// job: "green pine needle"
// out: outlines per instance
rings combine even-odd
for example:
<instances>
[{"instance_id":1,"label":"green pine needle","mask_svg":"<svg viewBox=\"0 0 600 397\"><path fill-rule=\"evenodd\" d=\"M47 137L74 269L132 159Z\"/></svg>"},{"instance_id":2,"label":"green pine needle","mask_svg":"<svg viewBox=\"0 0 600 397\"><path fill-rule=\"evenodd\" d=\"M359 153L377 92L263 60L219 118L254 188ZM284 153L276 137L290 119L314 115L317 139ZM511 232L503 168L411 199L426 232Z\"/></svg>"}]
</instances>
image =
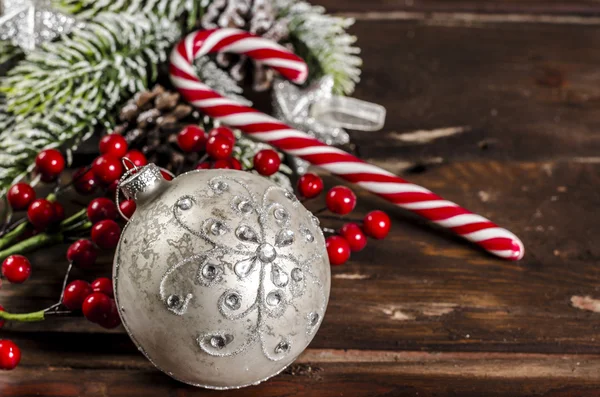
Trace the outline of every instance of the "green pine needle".
<instances>
[{"instance_id":1,"label":"green pine needle","mask_svg":"<svg viewBox=\"0 0 600 397\"><path fill-rule=\"evenodd\" d=\"M289 22L290 39L298 55L305 59L309 66L310 72L310 80L326 75L331 75L334 80L334 93L350 95L354 90L355 86L360 80L362 60L359 56L360 50L356 45L356 37L348 34L346 30L354 24L354 19L328 15L323 7L315 6L303 1L291 0L276 0L275 4L280 18L287 18Z\"/></svg>"},{"instance_id":2,"label":"green pine needle","mask_svg":"<svg viewBox=\"0 0 600 397\"><path fill-rule=\"evenodd\" d=\"M0 109L0 129L4 120L10 128L0 131L0 193L4 192L14 181L21 179L31 170L35 155L44 148L57 147L72 149L93 133L97 125L110 126L112 112L123 100L148 87L157 74L157 64L165 61L170 47L179 36L178 25L168 20L152 15L100 12L81 29L76 30L60 41L48 43L35 50L9 72L8 76L0 80L0 91L4 96Z\"/></svg>"}]
</instances>

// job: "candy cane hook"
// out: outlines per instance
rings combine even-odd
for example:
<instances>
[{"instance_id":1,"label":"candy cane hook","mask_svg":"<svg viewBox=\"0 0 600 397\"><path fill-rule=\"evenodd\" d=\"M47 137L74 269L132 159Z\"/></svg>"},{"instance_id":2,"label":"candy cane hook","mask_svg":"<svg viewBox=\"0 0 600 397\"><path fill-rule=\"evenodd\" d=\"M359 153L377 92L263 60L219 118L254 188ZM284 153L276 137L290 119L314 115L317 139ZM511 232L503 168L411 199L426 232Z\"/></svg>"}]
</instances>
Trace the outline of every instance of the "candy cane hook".
<instances>
[{"instance_id":1,"label":"candy cane hook","mask_svg":"<svg viewBox=\"0 0 600 397\"><path fill-rule=\"evenodd\" d=\"M524 246L518 237L481 216L474 214L452 202L444 199L425 188L411 183L383 169L365 162L337 148L326 145L305 133L297 130L268 115L224 97L200 81L192 66L194 59L214 52L227 52L245 55L271 67L293 83L303 83L308 75L307 66L303 60L278 44L237 29L226 28L194 32L186 36L174 49L170 58L171 79L185 99L211 117L240 130L258 140L266 142L290 154L301 158L388 200L433 222L478 245L492 254L508 260L518 260L524 256Z\"/></svg>"}]
</instances>

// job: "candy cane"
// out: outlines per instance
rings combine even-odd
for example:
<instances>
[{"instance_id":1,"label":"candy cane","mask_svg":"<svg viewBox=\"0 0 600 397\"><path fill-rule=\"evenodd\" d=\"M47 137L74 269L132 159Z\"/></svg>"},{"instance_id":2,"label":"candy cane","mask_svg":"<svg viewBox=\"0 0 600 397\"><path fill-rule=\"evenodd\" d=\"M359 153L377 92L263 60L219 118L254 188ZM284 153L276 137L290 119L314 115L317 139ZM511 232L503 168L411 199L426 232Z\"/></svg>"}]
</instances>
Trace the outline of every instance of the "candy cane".
<instances>
[{"instance_id":1,"label":"candy cane","mask_svg":"<svg viewBox=\"0 0 600 397\"><path fill-rule=\"evenodd\" d=\"M413 212L437 224L478 245L494 255L511 260L517 260L523 257L524 247L519 238L507 230L499 227L484 217L474 214L452 202L444 199L425 188L411 183L383 169L365 162L337 148L329 146L295 129L268 115L224 97L200 81L192 66L194 59L210 53L223 52L242 54L271 67L293 83L303 83L308 75L307 66L303 60L278 44L240 30L227 28L194 32L186 36L174 49L170 58L171 80L185 98L208 115L242 131L256 139L266 142L290 154L301 158L372 192L403 208Z\"/></svg>"}]
</instances>

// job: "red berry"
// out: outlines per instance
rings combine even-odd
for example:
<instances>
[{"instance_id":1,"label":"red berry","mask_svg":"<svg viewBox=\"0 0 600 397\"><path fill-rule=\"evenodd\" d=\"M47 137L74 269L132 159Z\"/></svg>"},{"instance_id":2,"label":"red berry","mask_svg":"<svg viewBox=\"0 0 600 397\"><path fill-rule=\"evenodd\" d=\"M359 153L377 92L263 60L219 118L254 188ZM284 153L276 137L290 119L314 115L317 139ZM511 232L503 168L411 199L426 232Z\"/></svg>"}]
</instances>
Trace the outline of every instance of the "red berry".
<instances>
[{"instance_id":1,"label":"red berry","mask_svg":"<svg viewBox=\"0 0 600 397\"><path fill-rule=\"evenodd\" d=\"M232 157L232 158L229 159L230 163L232 169L238 170L242 170L242 165L239 160L236 160L238 159Z\"/></svg>"},{"instance_id":2,"label":"red berry","mask_svg":"<svg viewBox=\"0 0 600 397\"><path fill-rule=\"evenodd\" d=\"M90 202L87 208L87 215L90 221L94 224L106 219L117 219L117 209L115 203L111 200L107 198L101 197L95 199Z\"/></svg>"},{"instance_id":3,"label":"red berry","mask_svg":"<svg viewBox=\"0 0 600 397\"><path fill-rule=\"evenodd\" d=\"M36 196L35 190L27 183L18 183L10 187L7 193L7 198L9 203L13 210L18 211L27 209L30 204L35 200Z\"/></svg>"},{"instance_id":4,"label":"red berry","mask_svg":"<svg viewBox=\"0 0 600 397\"><path fill-rule=\"evenodd\" d=\"M231 164L228 160L230 159L222 159L224 160L219 160L215 161L212 167L214 169L232 169Z\"/></svg>"},{"instance_id":5,"label":"red berry","mask_svg":"<svg viewBox=\"0 0 600 397\"><path fill-rule=\"evenodd\" d=\"M84 239L80 239L71 244L67 251L67 257L68 261L72 262L74 266L84 269L90 268L94 265L97 258L98 252L97 248L90 240Z\"/></svg>"},{"instance_id":6,"label":"red berry","mask_svg":"<svg viewBox=\"0 0 600 397\"><path fill-rule=\"evenodd\" d=\"M388 215L384 212L379 210L369 212L366 216L365 215L363 228L366 234L371 237L378 239L382 239L386 237L390 230L391 225L391 221Z\"/></svg>"},{"instance_id":7,"label":"red berry","mask_svg":"<svg viewBox=\"0 0 600 397\"><path fill-rule=\"evenodd\" d=\"M111 299L106 295L102 293L98 292L93 292L84 299L82 306L82 310L84 315L88 320L92 322L97 323L104 320L109 316L111 309Z\"/></svg>"},{"instance_id":8,"label":"red berry","mask_svg":"<svg viewBox=\"0 0 600 397\"><path fill-rule=\"evenodd\" d=\"M98 323L101 326L108 329L112 329L116 327L121 324L121 322L115 302L112 298L110 301L110 308L108 312L105 317L101 319Z\"/></svg>"},{"instance_id":9,"label":"red berry","mask_svg":"<svg viewBox=\"0 0 600 397\"><path fill-rule=\"evenodd\" d=\"M230 141L232 145L235 145L236 139L234 134L232 130L226 127L219 127L211 130L208 137L210 138L214 136L220 136L226 138Z\"/></svg>"},{"instance_id":10,"label":"red berry","mask_svg":"<svg viewBox=\"0 0 600 397\"><path fill-rule=\"evenodd\" d=\"M222 135L216 135L209 138L206 144L206 152L212 159L217 160L225 159L229 158L232 154L233 150L233 143L226 137Z\"/></svg>"},{"instance_id":11,"label":"red berry","mask_svg":"<svg viewBox=\"0 0 600 397\"><path fill-rule=\"evenodd\" d=\"M0 320L0 328L2 328L5 323L5 320ZM0 307L0 311L4 311L4 308L1 304Z\"/></svg>"},{"instance_id":12,"label":"red berry","mask_svg":"<svg viewBox=\"0 0 600 397\"><path fill-rule=\"evenodd\" d=\"M46 199L37 199L31 203L27 211L28 220L35 228L39 229L43 229L49 225L53 221L55 216L54 204Z\"/></svg>"},{"instance_id":13,"label":"red berry","mask_svg":"<svg viewBox=\"0 0 600 397\"><path fill-rule=\"evenodd\" d=\"M21 358L21 354L20 350L16 344L9 340L0 340L0 369L5 370L11 370L15 368L19 363Z\"/></svg>"},{"instance_id":14,"label":"red berry","mask_svg":"<svg viewBox=\"0 0 600 397\"><path fill-rule=\"evenodd\" d=\"M119 134L113 133L103 136L99 143L99 152L102 154L108 154L113 156L117 158L121 158L127 153L128 147L127 142L124 137Z\"/></svg>"},{"instance_id":15,"label":"red berry","mask_svg":"<svg viewBox=\"0 0 600 397\"><path fill-rule=\"evenodd\" d=\"M26 281L29 277L31 273L31 265L28 259L21 255L11 255L6 258L2 263L2 275L10 282L16 284L20 284Z\"/></svg>"},{"instance_id":16,"label":"red berry","mask_svg":"<svg viewBox=\"0 0 600 397\"><path fill-rule=\"evenodd\" d=\"M345 263L350 257L351 250L348 242L343 238L339 236L331 236L326 239L326 247L329 259L331 265L341 265Z\"/></svg>"},{"instance_id":17,"label":"red berry","mask_svg":"<svg viewBox=\"0 0 600 397\"><path fill-rule=\"evenodd\" d=\"M59 175L63 170L65 166L65 161L63 156L58 150L54 149L47 149L42 151L36 156L35 163L37 170L43 175L51 179Z\"/></svg>"},{"instance_id":18,"label":"red berry","mask_svg":"<svg viewBox=\"0 0 600 397\"><path fill-rule=\"evenodd\" d=\"M58 202L53 202L54 216L52 222L54 223L58 223L65 219L65 211L63 205Z\"/></svg>"},{"instance_id":19,"label":"red berry","mask_svg":"<svg viewBox=\"0 0 600 397\"><path fill-rule=\"evenodd\" d=\"M355 208L357 199L353 191L345 186L337 186L329 190L326 197L326 203L327 207L330 211L341 215L345 215L351 212Z\"/></svg>"},{"instance_id":20,"label":"red berry","mask_svg":"<svg viewBox=\"0 0 600 397\"><path fill-rule=\"evenodd\" d=\"M119 180L115 180L114 182L109 185L106 189L107 196L111 197L115 197L116 191L119 184Z\"/></svg>"},{"instance_id":21,"label":"red berry","mask_svg":"<svg viewBox=\"0 0 600 397\"><path fill-rule=\"evenodd\" d=\"M318 175L311 173L307 173L299 178L297 187L299 192L302 197L309 198L313 198L317 196L322 192L324 188L324 184L322 179Z\"/></svg>"},{"instance_id":22,"label":"red berry","mask_svg":"<svg viewBox=\"0 0 600 397\"><path fill-rule=\"evenodd\" d=\"M69 283L65 289L62 302L68 309L73 310L81 310L83 302L88 296L94 292L91 286L88 282L81 280L75 280Z\"/></svg>"},{"instance_id":23,"label":"red berry","mask_svg":"<svg viewBox=\"0 0 600 397\"><path fill-rule=\"evenodd\" d=\"M98 182L92 170L86 170L86 167L80 167L73 175L73 185L76 191L80 194L85 195L89 195L93 193L98 186Z\"/></svg>"},{"instance_id":24,"label":"red berry","mask_svg":"<svg viewBox=\"0 0 600 397\"><path fill-rule=\"evenodd\" d=\"M104 294L110 297L110 298L114 298L114 296L112 282L109 278L104 277L94 280L91 284L91 286L94 292L99 292Z\"/></svg>"},{"instance_id":25,"label":"red berry","mask_svg":"<svg viewBox=\"0 0 600 397\"><path fill-rule=\"evenodd\" d=\"M129 200L121 201L119 205L120 210L127 219L131 218L136 209L136 203L134 200L130 199Z\"/></svg>"},{"instance_id":26,"label":"red berry","mask_svg":"<svg viewBox=\"0 0 600 397\"><path fill-rule=\"evenodd\" d=\"M273 150L269 149L265 149L258 152L254 157L254 169L260 174L264 176L268 176L272 175L278 171L281 164L281 160L278 154Z\"/></svg>"},{"instance_id":27,"label":"red berry","mask_svg":"<svg viewBox=\"0 0 600 397\"><path fill-rule=\"evenodd\" d=\"M163 169L160 169L161 174L163 178L167 181L169 181L173 180L173 176L170 173Z\"/></svg>"},{"instance_id":28,"label":"red berry","mask_svg":"<svg viewBox=\"0 0 600 397\"><path fill-rule=\"evenodd\" d=\"M177 139L178 144L182 151L187 152L198 152L204 150L206 144L207 138L204 130L196 125L188 125L178 134Z\"/></svg>"},{"instance_id":29,"label":"red berry","mask_svg":"<svg viewBox=\"0 0 600 397\"><path fill-rule=\"evenodd\" d=\"M196 166L196 169L200 170L201 169L210 169L211 167L211 163L207 161L201 163Z\"/></svg>"},{"instance_id":30,"label":"red berry","mask_svg":"<svg viewBox=\"0 0 600 397\"><path fill-rule=\"evenodd\" d=\"M111 220L103 220L92 226L91 232L91 237L92 241L102 249L112 249L116 247L118 243L121 231L119 225L115 221Z\"/></svg>"},{"instance_id":31,"label":"red berry","mask_svg":"<svg viewBox=\"0 0 600 397\"><path fill-rule=\"evenodd\" d=\"M100 181L106 185L109 185L120 178L123 172L123 168L120 160L113 156L108 154L104 154L95 159L92 165L92 170L96 178Z\"/></svg>"},{"instance_id":32,"label":"red berry","mask_svg":"<svg viewBox=\"0 0 600 397\"><path fill-rule=\"evenodd\" d=\"M140 167L144 166L148 164L148 161L145 155L141 152L137 150L131 150L125 154L127 155L123 156L125 157L132 161L136 167Z\"/></svg>"},{"instance_id":33,"label":"red berry","mask_svg":"<svg viewBox=\"0 0 600 397\"><path fill-rule=\"evenodd\" d=\"M354 223L345 223L340 230L340 234L349 244L351 251L356 252L360 251L364 249L367 243L367 238L358 224Z\"/></svg>"}]
</instances>

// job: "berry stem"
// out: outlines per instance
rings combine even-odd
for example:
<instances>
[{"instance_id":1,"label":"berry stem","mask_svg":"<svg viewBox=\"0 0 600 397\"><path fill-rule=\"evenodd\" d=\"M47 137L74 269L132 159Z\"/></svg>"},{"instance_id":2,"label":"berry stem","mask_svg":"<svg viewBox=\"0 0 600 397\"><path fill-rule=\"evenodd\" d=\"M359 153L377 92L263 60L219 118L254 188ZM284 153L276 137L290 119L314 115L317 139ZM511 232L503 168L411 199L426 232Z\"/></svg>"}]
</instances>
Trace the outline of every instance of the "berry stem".
<instances>
[{"instance_id":1,"label":"berry stem","mask_svg":"<svg viewBox=\"0 0 600 397\"><path fill-rule=\"evenodd\" d=\"M65 232L72 231L79 231L91 228L93 224L89 220L85 219L83 219L78 222L63 228L61 229Z\"/></svg>"},{"instance_id":2,"label":"berry stem","mask_svg":"<svg viewBox=\"0 0 600 397\"><path fill-rule=\"evenodd\" d=\"M346 218L341 216L325 215L320 215L319 217L323 219L336 220L336 221L347 222L352 222L361 224L364 222L363 219L358 219Z\"/></svg>"},{"instance_id":3,"label":"berry stem","mask_svg":"<svg viewBox=\"0 0 600 397\"><path fill-rule=\"evenodd\" d=\"M49 233L42 233L31 237L16 244L1 251L0 252L0 261L11 255L16 254L23 254L35 250L44 246L58 243L63 242L64 238L62 233L47 234Z\"/></svg>"},{"instance_id":4,"label":"berry stem","mask_svg":"<svg viewBox=\"0 0 600 397\"><path fill-rule=\"evenodd\" d=\"M5 311L0 311L0 319L4 320L22 322L32 322L43 321L45 318L46 309L38 311L27 313L18 313L20 314L9 313Z\"/></svg>"},{"instance_id":5,"label":"berry stem","mask_svg":"<svg viewBox=\"0 0 600 397\"><path fill-rule=\"evenodd\" d=\"M1 238L0 239L0 249L1 249L9 245L15 240L27 229L28 223L29 222L25 222L21 223L16 227L12 230L7 233Z\"/></svg>"},{"instance_id":6,"label":"berry stem","mask_svg":"<svg viewBox=\"0 0 600 397\"><path fill-rule=\"evenodd\" d=\"M328 208L326 207L322 207L324 208L321 208L313 212L314 215L317 215L324 212L328 210Z\"/></svg>"},{"instance_id":7,"label":"berry stem","mask_svg":"<svg viewBox=\"0 0 600 397\"><path fill-rule=\"evenodd\" d=\"M65 229L65 226L67 226L74 222L78 221L86 216L87 208L82 209L71 216L62 221L60 225L62 229Z\"/></svg>"}]
</instances>

